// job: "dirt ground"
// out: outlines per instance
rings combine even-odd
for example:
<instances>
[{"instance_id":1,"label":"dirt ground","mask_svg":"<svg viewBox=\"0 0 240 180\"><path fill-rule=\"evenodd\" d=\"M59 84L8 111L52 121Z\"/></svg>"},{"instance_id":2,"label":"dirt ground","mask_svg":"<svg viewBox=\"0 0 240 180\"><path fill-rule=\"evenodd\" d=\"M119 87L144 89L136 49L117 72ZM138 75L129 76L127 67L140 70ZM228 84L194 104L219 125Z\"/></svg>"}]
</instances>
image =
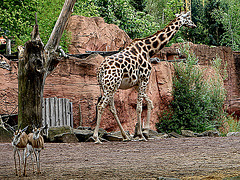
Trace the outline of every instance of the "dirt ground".
<instances>
[{"instance_id":1,"label":"dirt ground","mask_svg":"<svg viewBox=\"0 0 240 180\"><path fill-rule=\"evenodd\" d=\"M205 137L203 138L181 138L177 139L171 138L159 140L151 140L147 142L104 142L103 144L85 143L46 143L45 148L41 152L41 169L42 173L38 175L32 172L32 168L30 158L28 158L27 173L27 177L21 177L20 179L97 179L155 179L159 177L168 177L184 179L221 179L227 177L240 176L240 137L223 137L213 138ZM0 179L19 179L15 175L13 153L11 143L0 143Z\"/></svg>"}]
</instances>

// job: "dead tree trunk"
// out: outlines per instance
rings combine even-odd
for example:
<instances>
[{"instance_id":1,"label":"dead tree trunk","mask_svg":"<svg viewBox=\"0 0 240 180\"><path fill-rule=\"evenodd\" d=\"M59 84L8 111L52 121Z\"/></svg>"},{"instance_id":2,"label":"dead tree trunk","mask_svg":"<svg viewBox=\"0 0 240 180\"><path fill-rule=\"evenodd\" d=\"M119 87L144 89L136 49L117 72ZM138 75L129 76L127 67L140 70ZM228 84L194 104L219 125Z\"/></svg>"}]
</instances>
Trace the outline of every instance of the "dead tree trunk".
<instances>
[{"instance_id":1,"label":"dead tree trunk","mask_svg":"<svg viewBox=\"0 0 240 180\"><path fill-rule=\"evenodd\" d=\"M58 52L59 43L65 27L70 16L72 12L76 0L65 0L62 11L61 12L50 37L45 47L41 40L38 29L37 18L36 19L36 23L31 34L31 40L25 43L23 59L19 60L18 69L18 125L20 129L28 125L30 126L29 130L31 129L31 125L42 126L42 111L43 93L45 81L46 77L52 72L59 62Z\"/></svg>"}]
</instances>

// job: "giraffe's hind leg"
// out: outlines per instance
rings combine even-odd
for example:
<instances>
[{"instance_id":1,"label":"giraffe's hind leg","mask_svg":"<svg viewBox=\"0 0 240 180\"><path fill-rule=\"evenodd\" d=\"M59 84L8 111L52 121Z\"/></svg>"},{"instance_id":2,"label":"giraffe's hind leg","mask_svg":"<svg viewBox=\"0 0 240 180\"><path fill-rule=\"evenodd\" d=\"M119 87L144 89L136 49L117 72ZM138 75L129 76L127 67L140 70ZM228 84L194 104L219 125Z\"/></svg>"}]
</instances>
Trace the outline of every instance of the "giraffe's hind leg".
<instances>
[{"instance_id":1,"label":"giraffe's hind leg","mask_svg":"<svg viewBox=\"0 0 240 180\"><path fill-rule=\"evenodd\" d=\"M109 96L105 94L104 94L102 98L98 104L97 107L97 123L94 131L93 138L96 144L100 144L102 142L99 140L98 133L101 120L101 117L104 110L107 105L108 105L109 101Z\"/></svg>"},{"instance_id":2,"label":"giraffe's hind leg","mask_svg":"<svg viewBox=\"0 0 240 180\"><path fill-rule=\"evenodd\" d=\"M142 91L138 91L137 106L136 110L137 112L137 125L135 137L137 136L141 139L139 140L146 141L147 141L142 132L142 125L141 118L142 110L142 106L143 96Z\"/></svg>"},{"instance_id":3,"label":"giraffe's hind leg","mask_svg":"<svg viewBox=\"0 0 240 180\"><path fill-rule=\"evenodd\" d=\"M117 112L114 104L114 100L113 95L110 99L109 106L110 104L110 110L114 116L120 129L121 133L123 137L123 141L130 141L130 139L126 134L126 133L123 128L119 119L117 115Z\"/></svg>"},{"instance_id":4,"label":"giraffe's hind leg","mask_svg":"<svg viewBox=\"0 0 240 180\"><path fill-rule=\"evenodd\" d=\"M146 93L145 95L144 93L144 99L146 100L147 104L147 120L145 124L145 128L144 126L143 129L144 127L143 134L147 139L149 138L149 134L150 124L151 111L154 107L152 102Z\"/></svg>"}]
</instances>

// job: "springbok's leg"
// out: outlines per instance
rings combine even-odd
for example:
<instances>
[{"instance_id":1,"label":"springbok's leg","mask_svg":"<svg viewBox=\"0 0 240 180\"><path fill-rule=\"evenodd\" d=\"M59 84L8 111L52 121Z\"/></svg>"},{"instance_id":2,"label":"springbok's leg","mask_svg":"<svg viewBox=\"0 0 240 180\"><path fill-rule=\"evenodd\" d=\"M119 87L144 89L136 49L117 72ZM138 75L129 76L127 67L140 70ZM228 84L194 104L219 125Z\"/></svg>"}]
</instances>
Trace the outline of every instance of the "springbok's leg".
<instances>
[{"instance_id":1,"label":"springbok's leg","mask_svg":"<svg viewBox=\"0 0 240 180\"><path fill-rule=\"evenodd\" d=\"M151 111L154 107L151 100L149 98L147 94L144 94L144 99L146 100L147 104L147 120L144 126L145 126L143 131L143 135L148 139L149 138L149 134L150 124Z\"/></svg>"},{"instance_id":2,"label":"springbok's leg","mask_svg":"<svg viewBox=\"0 0 240 180\"><path fill-rule=\"evenodd\" d=\"M28 144L27 147L27 151L28 149L27 154L27 158L30 154L31 156L31 158L33 171L34 174L34 168L33 155L33 147L32 146Z\"/></svg>"},{"instance_id":3,"label":"springbok's leg","mask_svg":"<svg viewBox=\"0 0 240 180\"><path fill-rule=\"evenodd\" d=\"M19 174L17 175L21 176L21 159L20 150L17 150L18 157L19 161Z\"/></svg>"},{"instance_id":4,"label":"springbok's leg","mask_svg":"<svg viewBox=\"0 0 240 180\"><path fill-rule=\"evenodd\" d=\"M98 133L101 120L101 117L103 112L105 108L108 104L109 102L109 98L105 93L102 98L98 104L97 107L97 123L94 131L93 138L94 139L96 144L100 144L102 142L99 140Z\"/></svg>"},{"instance_id":5,"label":"springbok's leg","mask_svg":"<svg viewBox=\"0 0 240 180\"><path fill-rule=\"evenodd\" d=\"M40 150L34 149L35 154L36 158L37 166L37 174L40 174Z\"/></svg>"},{"instance_id":6,"label":"springbok's leg","mask_svg":"<svg viewBox=\"0 0 240 180\"><path fill-rule=\"evenodd\" d=\"M24 166L23 175L26 176L26 170L27 158L27 154L26 156L27 150L27 146L24 150L23 155Z\"/></svg>"},{"instance_id":7,"label":"springbok's leg","mask_svg":"<svg viewBox=\"0 0 240 180\"><path fill-rule=\"evenodd\" d=\"M17 168L16 155L16 147L14 147L14 157L15 167L16 177L18 175Z\"/></svg>"},{"instance_id":8,"label":"springbok's leg","mask_svg":"<svg viewBox=\"0 0 240 180\"><path fill-rule=\"evenodd\" d=\"M110 110L114 116L120 129L121 133L123 137L123 141L130 141L130 139L126 134L126 133L123 128L119 119L117 115L117 113L114 103L114 97L112 97L114 96L110 97L110 103L109 101L110 109Z\"/></svg>"}]
</instances>

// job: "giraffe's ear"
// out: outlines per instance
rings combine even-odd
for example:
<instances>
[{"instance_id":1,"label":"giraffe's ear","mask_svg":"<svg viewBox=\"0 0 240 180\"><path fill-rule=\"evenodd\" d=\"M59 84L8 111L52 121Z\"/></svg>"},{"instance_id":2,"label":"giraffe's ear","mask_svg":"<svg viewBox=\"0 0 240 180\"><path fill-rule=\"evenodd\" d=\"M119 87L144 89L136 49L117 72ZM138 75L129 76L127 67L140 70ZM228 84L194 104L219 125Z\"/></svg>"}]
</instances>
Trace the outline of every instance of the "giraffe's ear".
<instances>
[{"instance_id":1,"label":"giraffe's ear","mask_svg":"<svg viewBox=\"0 0 240 180\"><path fill-rule=\"evenodd\" d=\"M182 15L183 18L184 16L184 18L190 15L191 12L189 10L187 13Z\"/></svg>"}]
</instances>

